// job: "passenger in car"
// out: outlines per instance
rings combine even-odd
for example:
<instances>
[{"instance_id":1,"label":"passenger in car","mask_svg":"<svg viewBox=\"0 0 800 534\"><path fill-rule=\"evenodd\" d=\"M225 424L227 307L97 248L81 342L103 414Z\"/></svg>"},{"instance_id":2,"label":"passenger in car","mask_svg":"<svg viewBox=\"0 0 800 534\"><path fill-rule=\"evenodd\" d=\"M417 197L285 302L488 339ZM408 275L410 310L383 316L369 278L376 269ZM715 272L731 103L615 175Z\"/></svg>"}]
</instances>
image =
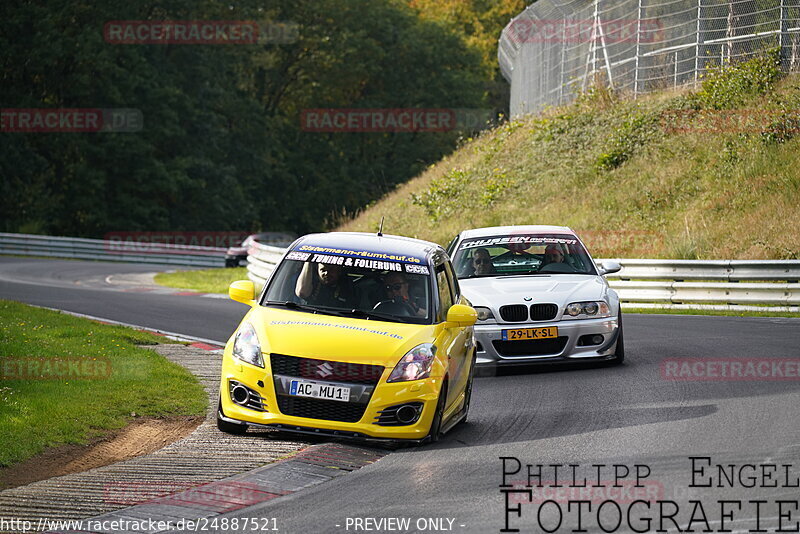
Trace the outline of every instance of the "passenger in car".
<instances>
[{"instance_id":1,"label":"passenger in car","mask_svg":"<svg viewBox=\"0 0 800 534\"><path fill-rule=\"evenodd\" d=\"M408 306L415 316L420 317L427 317L427 310L419 305L414 298L411 297L409 291L409 282L404 274L399 272L391 272L384 277L384 281L387 297L397 303L401 303Z\"/></svg>"},{"instance_id":2,"label":"passenger in car","mask_svg":"<svg viewBox=\"0 0 800 534\"><path fill-rule=\"evenodd\" d=\"M322 306L352 308L356 306L356 297L350 280L343 271L341 266L321 263L317 264L306 262L297 280L295 292L298 297L305 299L306 303Z\"/></svg>"},{"instance_id":3,"label":"passenger in car","mask_svg":"<svg viewBox=\"0 0 800 534\"><path fill-rule=\"evenodd\" d=\"M554 263L564 263L564 256L563 252L557 245L551 244L546 247L545 252L544 259L542 263L542 266Z\"/></svg>"}]
</instances>

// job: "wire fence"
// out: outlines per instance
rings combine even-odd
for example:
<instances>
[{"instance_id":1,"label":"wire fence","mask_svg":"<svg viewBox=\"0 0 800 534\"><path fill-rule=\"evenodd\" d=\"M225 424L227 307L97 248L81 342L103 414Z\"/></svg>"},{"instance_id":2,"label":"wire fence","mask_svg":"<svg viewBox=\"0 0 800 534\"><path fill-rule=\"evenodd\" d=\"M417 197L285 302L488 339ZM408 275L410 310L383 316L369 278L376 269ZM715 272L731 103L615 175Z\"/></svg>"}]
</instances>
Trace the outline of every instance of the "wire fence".
<instances>
[{"instance_id":1,"label":"wire fence","mask_svg":"<svg viewBox=\"0 0 800 534\"><path fill-rule=\"evenodd\" d=\"M595 83L602 83L618 91L636 96L647 92L698 83L706 71L719 65L743 60L771 48L780 47L781 67L786 71L800 70L800 0L539 0L513 19L503 30L499 43L498 57L503 75L511 84L511 115L515 116L566 103Z\"/></svg>"}]
</instances>

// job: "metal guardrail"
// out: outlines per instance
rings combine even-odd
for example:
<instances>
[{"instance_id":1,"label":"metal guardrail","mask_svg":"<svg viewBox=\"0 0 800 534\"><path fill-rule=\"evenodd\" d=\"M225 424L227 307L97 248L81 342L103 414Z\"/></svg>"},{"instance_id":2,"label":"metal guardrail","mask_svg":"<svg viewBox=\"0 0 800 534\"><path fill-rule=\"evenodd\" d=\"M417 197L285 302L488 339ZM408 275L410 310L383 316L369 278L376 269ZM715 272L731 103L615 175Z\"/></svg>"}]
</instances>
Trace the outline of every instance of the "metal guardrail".
<instances>
[{"instance_id":1,"label":"metal guardrail","mask_svg":"<svg viewBox=\"0 0 800 534\"><path fill-rule=\"evenodd\" d=\"M671 308L758 311L800 311L800 260L675 260L653 259L597 259L598 264L607 261L616 261L624 267L620 272L608 275L609 285L618 292L624 308ZM263 285L285 253L286 249L257 244L249 250L248 263L248 277L258 285ZM739 283L739 281L760 282L764 283Z\"/></svg>"},{"instance_id":2,"label":"metal guardrail","mask_svg":"<svg viewBox=\"0 0 800 534\"><path fill-rule=\"evenodd\" d=\"M617 291L624 306L630 308L643 307L756 311L800 311L800 261L794 260L671 260L649 259L616 259L623 267L621 271L608 276L610 286ZM610 260L597 260L598 264Z\"/></svg>"},{"instance_id":3,"label":"metal guardrail","mask_svg":"<svg viewBox=\"0 0 800 534\"><path fill-rule=\"evenodd\" d=\"M707 280L737 282L742 281L772 281L781 280L795 282L800 281L800 261L792 260L673 260L651 259L614 259L624 267L619 273L609 275L609 278L618 278L622 280L668 279L676 281L693 280ZM610 260L596 260L600 262Z\"/></svg>"},{"instance_id":4,"label":"metal guardrail","mask_svg":"<svg viewBox=\"0 0 800 534\"><path fill-rule=\"evenodd\" d=\"M160 264L200 267L224 267L225 263L224 258L226 249L222 248L158 243L148 243L36 235L0 233L0 255L25 255L58 258L84 259L122 262Z\"/></svg>"},{"instance_id":5,"label":"metal guardrail","mask_svg":"<svg viewBox=\"0 0 800 534\"><path fill-rule=\"evenodd\" d=\"M794 283L777 284L771 283L726 283L682 282L612 281L608 282L618 293L623 302L666 302L672 304L703 303L733 305L744 305L765 304L781 306L800 305L800 284Z\"/></svg>"},{"instance_id":6,"label":"metal guardrail","mask_svg":"<svg viewBox=\"0 0 800 534\"><path fill-rule=\"evenodd\" d=\"M287 249L257 243L253 243L248 251L248 263L247 267L248 273L248 277L258 286L263 287L277 264L281 260Z\"/></svg>"}]
</instances>

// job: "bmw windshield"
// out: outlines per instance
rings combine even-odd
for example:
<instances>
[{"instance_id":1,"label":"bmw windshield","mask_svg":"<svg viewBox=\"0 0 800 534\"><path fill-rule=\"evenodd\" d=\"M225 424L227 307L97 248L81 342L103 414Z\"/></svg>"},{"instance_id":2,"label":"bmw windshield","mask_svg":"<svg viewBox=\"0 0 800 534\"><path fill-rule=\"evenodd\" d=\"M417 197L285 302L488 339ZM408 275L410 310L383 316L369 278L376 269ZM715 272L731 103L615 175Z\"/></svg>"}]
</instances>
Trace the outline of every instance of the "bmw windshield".
<instances>
[{"instance_id":1,"label":"bmw windshield","mask_svg":"<svg viewBox=\"0 0 800 534\"><path fill-rule=\"evenodd\" d=\"M575 236L567 234L524 234L520 235L504 235L464 239L459 245L454 254L453 263L459 279L489 276L576 274L597 275L596 270L592 261L582 244Z\"/></svg>"},{"instance_id":2,"label":"bmw windshield","mask_svg":"<svg viewBox=\"0 0 800 534\"><path fill-rule=\"evenodd\" d=\"M293 251L288 254L271 279L262 305L279 306L308 312L385 321L430 324L432 307L430 273L427 265L413 264L394 261L379 261L339 255L315 254Z\"/></svg>"}]
</instances>

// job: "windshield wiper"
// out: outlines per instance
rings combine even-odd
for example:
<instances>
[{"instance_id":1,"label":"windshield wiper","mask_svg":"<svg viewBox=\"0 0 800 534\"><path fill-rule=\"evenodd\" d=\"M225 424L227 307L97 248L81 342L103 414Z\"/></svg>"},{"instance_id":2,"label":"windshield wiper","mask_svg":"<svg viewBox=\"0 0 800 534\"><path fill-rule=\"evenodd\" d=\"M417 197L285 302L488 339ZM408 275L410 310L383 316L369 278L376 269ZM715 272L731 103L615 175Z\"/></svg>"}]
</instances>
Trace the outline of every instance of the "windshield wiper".
<instances>
[{"instance_id":1,"label":"windshield wiper","mask_svg":"<svg viewBox=\"0 0 800 534\"><path fill-rule=\"evenodd\" d=\"M527 276L535 275L542 274L540 275L551 274L549 273L541 273L538 271L528 271L526 272L511 272L491 273L478 275L474 274L463 277L458 278L461 279L486 278L493 277L504 277Z\"/></svg>"},{"instance_id":2,"label":"windshield wiper","mask_svg":"<svg viewBox=\"0 0 800 534\"><path fill-rule=\"evenodd\" d=\"M314 313L319 313L342 317L354 316L369 319L375 319L393 322L405 322L403 317L377 312L363 310L354 308L349 309L321 306L312 306L301 304L291 301L266 301L267 305L283 306L289 309Z\"/></svg>"},{"instance_id":3,"label":"windshield wiper","mask_svg":"<svg viewBox=\"0 0 800 534\"><path fill-rule=\"evenodd\" d=\"M403 317L389 314L384 314L379 312L369 311L358 309L352 309L345 312L346 313L353 316L360 317L368 319L375 319L382 320L390 322L405 322Z\"/></svg>"}]
</instances>

